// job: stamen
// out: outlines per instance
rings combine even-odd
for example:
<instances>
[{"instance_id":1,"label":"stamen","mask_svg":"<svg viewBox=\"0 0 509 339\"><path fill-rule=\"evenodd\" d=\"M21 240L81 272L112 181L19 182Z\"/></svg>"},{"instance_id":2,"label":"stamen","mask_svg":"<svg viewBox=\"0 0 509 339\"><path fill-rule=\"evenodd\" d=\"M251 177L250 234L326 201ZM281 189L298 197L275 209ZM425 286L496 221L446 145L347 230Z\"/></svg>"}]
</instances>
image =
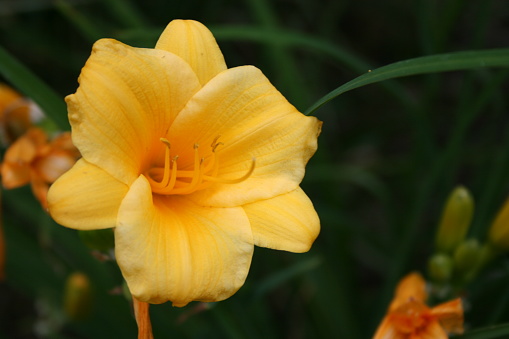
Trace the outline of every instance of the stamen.
<instances>
[{"instance_id":1,"label":"stamen","mask_svg":"<svg viewBox=\"0 0 509 339\"><path fill-rule=\"evenodd\" d=\"M224 143L220 142L216 144L215 144L213 148L212 147L212 152L216 153L215 152L217 147L221 145L224 145Z\"/></svg>"},{"instance_id":2,"label":"stamen","mask_svg":"<svg viewBox=\"0 0 509 339\"><path fill-rule=\"evenodd\" d=\"M169 160L171 155L170 152L171 145L169 141L168 140L164 138L160 138L160 141L164 143L166 145L165 154L165 162L164 169L163 178L160 184L164 187L167 186L169 177L170 177L170 167Z\"/></svg>"},{"instance_id":3,"label":"stamen","mask_svg":"<svg viewBox=\"0 0 509 339\"><path fill-rule=\"evenodd\" d=\"M160 141L164 143L168 148L169 150L171 147L171 145L169 141L165 138L160 138Z\"/></svg>"},{"instance_id":4,"label":"stamen","mask_svg":"<svg viewBox=\"0 0 509 339\"><path fill-rule=\"evenodd\" d=\"M217 145L217 140L222 136L220 135L219 135L215 137L211 144L212 149L213 148Z\"/></svg>"},{"instance_id":5,"label":"stamen","mask_svg":"<svg viewBox=\"0 0 509 339\"><path fill-rule=\"evenodd\" d=\"M178 156L175 156L172 160L172 171L169 183L168 182L167 189L169 190L173 189L176 183L177 173L177 164Z\"/></svg>"},{"instance_id":6,"label":"stamen","mask_svg":"<svg viewBox=\"0 0 509 339\"><path fill-rule=\"evenodd\" d=\"M192 179L189 185L184 187L176 188L172 189L171 194L186 194L191 193L197 188L198 184L202 181L203 172L203 168L204 158L199 159L198 146L196 143L194 146L195 152L195 156L194 169Z\"/></svg>"},{"instance_id":7,"label":"stamen","mask_svg":"<svg viewBox=\"0 0 509 339\"><path fill-rule=\"evenodd\" d=\"M214 176L217 174L216 170L218 167L217 156L215 152L213 150L212 156L212 160L208 162L204 169L204 173L208 173L211 170L213 170L213 172L212 176ZM214 173L215 172L215 175Z\"/></svg>"},{"instance_id":8,"label":"stamen","mask_svg":"<svg viewBox=\"0 0 509 339\"><path fill-rule=\"evenodd\" d=\"M199 148L199 144L193 144L194 154L194 162L192 170L178 170L178 155L172 158L170 150L171 146L170 142L165 138L160 138L160 141L166 145L165 153L164 168L158 167L149 169L146 173L146 177L151 185L153 193L165 195L180 194L189 194L197 190L204 189L215 183L230 184L235 184L246 180L251 176L254 171L257 159L253 158L249 171L241 177L234 179L227 179L217 178L219 170L219 161L216 151L217 147L225 144L218 142L219 134L212 142L210 146L212 149L212 154L207 157L200 157ZM154 178L162 178L160 182Z\"/></svg>"},{"instance_id":9,"label":"stamen","mask_svg":"<svg viewBox=\"0 0 509 339\"><path fill-rule=\"evenodd\" d=\"M164 143L166 145L165 154L165 162L163 172L163 177L161 181L159 182L155 181L150 175L148 177L151 184L153 188L160 189L162 189L167 186L169 177L170 177L170 166L169 162L170 156L170 148L171 146L168 140L164 138L160 138L160 141Z\"/></svg>"},{"instance_id":10,"label":"stamen","mask_svg":"<svg viewBox=\"0 0 509 339\"><path fill-rule=\"evenodd\" d=\"M212 152L215 153L216 148L221 145L225 145L224 144L223 142L217 142L218 140L221 136L222 135L219 135L215 137L211 144Z\"/></svg>"},{"instance_id":11,"label":"stamen","mask_svg":"<svg viewBox=\"0 0 509 339\"><path fill-rule=\"evenodd\" d=\"M235 184L244 181L249 178L254 171L255 167L256 159L253 156L251 166L247 173L243 176L239 178L235 179L226 179L218 178L211 176L204 176L203 178L208 181L226 184Z\"/></svg>"}]
</instances>

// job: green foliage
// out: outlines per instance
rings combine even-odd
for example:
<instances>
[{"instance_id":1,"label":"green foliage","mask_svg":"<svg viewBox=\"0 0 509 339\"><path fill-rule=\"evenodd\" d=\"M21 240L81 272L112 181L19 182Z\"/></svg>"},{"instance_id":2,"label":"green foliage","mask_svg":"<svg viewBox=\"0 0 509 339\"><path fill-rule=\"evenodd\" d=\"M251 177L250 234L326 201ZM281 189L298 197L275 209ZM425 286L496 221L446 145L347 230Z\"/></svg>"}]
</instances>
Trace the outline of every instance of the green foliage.
<instances>
[{"instance_id":1,"label":"green foliage","mask_svg":"<svg viewBox=\"0 0 509 339\"><path fill-rule=\"evenodd\" d=\"M508 108L509 42L502 25L508 20L509 3L492 1L328 1L172 1L160 0L141 2L114 0L92 1L3 1L0 6L0 78L34 100L61 129L69 129L64 97L77 89L77 78L95 39L108 36L134 46L152 47L166 24L177 17L201 20L216 36L229 67L251 63L260 68L297 108L324 121L318 152L309 164L303 185L321 217L322 233L308 254L284 253L257 248L246 284L229 300L212 304L193 303L182 309L165 304L150 307L155 338L370 338L382 318L398 280L413 269L425 272L428 259L434 252L434 240L444 202L453 188L460 184L469 188L476 201L476 210L467 238L483 241L494 218L509 192L509 157ZM56 225L35 201L29 188L3 190L2 216L7 247L6 281L0 284L0 338L46 337L51 338L135 338L136 326L124 294L121 273L109 256L93 256L76 232ZM469 330L458 339L502 338L509 334L509 325L490 326L509 322L509 273L507 257L499 256L459 291L467 298L466 323ZM78 321L66 320L61 307L66 276L78 270L88 276L94 292L89 318Z\"/></svg>"}]
</instances>

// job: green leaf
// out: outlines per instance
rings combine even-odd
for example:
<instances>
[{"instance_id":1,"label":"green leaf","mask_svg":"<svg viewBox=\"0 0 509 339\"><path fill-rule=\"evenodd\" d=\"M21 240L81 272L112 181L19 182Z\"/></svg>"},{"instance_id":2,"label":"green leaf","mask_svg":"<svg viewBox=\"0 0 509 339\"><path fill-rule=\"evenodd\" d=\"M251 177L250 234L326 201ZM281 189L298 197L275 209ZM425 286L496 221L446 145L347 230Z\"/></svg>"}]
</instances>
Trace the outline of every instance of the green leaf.
<instances>
[{"instance_id":1,"label":"green leaf","mask_svg":"<svg viewBox=\"0 0 509 339\"><path fill-rule=\"evenodd\" d=\"M67 117L67 110L63 99L52 89L8 52L0 46L0 73L11 85L15 87L26 96L33 100L43 110L47 117L51 119L63 130L69 130L70 126Z\"/></svg>"},{"instance_id":2,"label":"green leaf","mask_svg":"<svg viewBox=\"0 0 509 339\"><path fill-rule=\"evenodd\" d=\"M482 339L501 338L509 336L509 324L499 325L493 326L471 331L463 335L453 337L456 339Z\"/></svg>"},{"instance_id":3,"label":"green leaf","mask_svg":"<svg viewBox=\"0 0 509 339\"><path fill-rule=\"evenodd\" d=\"M384 66L364 74L335 89L320 99L305 112L306 115L310 115L329 101L346 92L366 85L375 83L390 79L414 75L441 72L473 69L487 67L509 67L509 49L494 49L492 50L469 51L441 54L422 57L406 60Z\"/></svg>"}]
</instances>

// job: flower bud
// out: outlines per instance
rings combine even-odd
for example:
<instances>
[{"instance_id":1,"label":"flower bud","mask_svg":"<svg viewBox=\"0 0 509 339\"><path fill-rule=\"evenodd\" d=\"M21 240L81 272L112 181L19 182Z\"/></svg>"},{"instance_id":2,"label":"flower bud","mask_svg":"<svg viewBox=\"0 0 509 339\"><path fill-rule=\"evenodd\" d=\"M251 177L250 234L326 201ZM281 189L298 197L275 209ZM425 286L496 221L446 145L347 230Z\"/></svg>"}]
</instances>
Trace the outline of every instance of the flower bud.
<instances>
[{"instance_id":1,"label":"flower bud","mask_svg":"<svg viewBox=\"0 0 509 339\"><path fill-rule=\"evenodd\" d=\"M454 262L454 272L460 276L467 276L471 272L477 270L477 266L481 259L481 247L477 239L468 239L459 245L454 252L453 260Z\"/></svg>"},{"instance_id":2,"label":"flower bud","mask_svg":"<svg viewBox=\"0 0 509 339\"><path fill-rule=\"evenodd\" d=\"M91 308L92 295L90 283L88 277L84 274L79 272L75 272L68 277L65 287L64 296L64 311L69 318L73 320L80 320L86 318L90 312Z\"/></svg>"},{"instance_id":3,"label":"flower bud","mask_svg":"<svg viewBox=\"0 0 509 339\"><path fill-rule=\"evenodd\" d=\"M488 236L489 241L497 250L502 251L509 251L509 199L507 199L503 207L499 211L495 219L490 228Z\"/></svg>"},{"instance_id":4,"label":"flower bud","mask_svg":"<svg viewBox=\"0 0 509 339\"><path fill-rule=\"evenodd\" d=\"M114 248L114 234L112 229L104 229L100 230L84 231L79 231L79 235L83 243L88 247L93 250L103 251L107 251Z\"/></svg>"},{"instance_id":5,"label":"flower bud","mask_svg":"<svg viewBox=\"0 0 509 339\"><path fill-rule=\"evenodd\" d=\"M433 281L441 283L450 281L453 271L453 260L450 256L445 254L440 253L434 255L429 259L428 264L428 272L430 277Z\"/></svg>"},{"instance_id":6,"label":"flower bud","mask_svg":"<svg viewBox=\"0 0 509 339\"><path fill-rule=\"evenodd\" d=\"M474 201L468 190L461 185L453 190L449 196L443 211L436 239L436 247L439 252L447 253L452 255L455 249L464 239L469 227L473 215L474 207Z\"/></svg>"}]
</instances>

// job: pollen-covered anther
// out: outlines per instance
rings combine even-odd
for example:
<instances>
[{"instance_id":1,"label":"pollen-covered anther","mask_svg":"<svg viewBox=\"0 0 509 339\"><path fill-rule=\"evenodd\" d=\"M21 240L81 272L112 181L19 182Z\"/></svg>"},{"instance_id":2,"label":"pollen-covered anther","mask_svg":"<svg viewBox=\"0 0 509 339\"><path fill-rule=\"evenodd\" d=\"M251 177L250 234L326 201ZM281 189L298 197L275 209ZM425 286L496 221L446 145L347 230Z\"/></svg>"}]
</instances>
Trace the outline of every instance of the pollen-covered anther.
<instances>
[{"instance_id":1,"label":"pollen-covered anther","mask_svg":"<svg viewBox=\"0 0 509 339\"><path fill-rule=\"evenodd\" d=\"M215 183L230 184L235 184L246 180L253 174L256 161L253 157L251 165L246 174L239 178L229 179L217 177L219 168L218 157L216 151L219 146L224 145L224 143L218 141L220 134L212 142L210 146L212 150L211 154L207 157L200 157L199 144L193 144L193 166L191 170L178 170L178 155L172 158L170 152L171 144L166 138L160 138L160 141L165 144L165 148L164 167L154 167L145 173L148 180L151 185L153 193L165 195L181 194L189 194L202 189L206 188Z\"/></svg>"},{"instance_id":2,"label":"pollen-covered anther","mask_svg":"<svg viewBox=\"0 0 509 339\"><path fill-rule=\"evenodd\" d=\"M221 136L222 135L219 135L215 137L211 144L212 152L215 153L217 147L221 145L225 145L224 144L223 142L217 142L218 140Z\"/></svg>"}]
</instances>

